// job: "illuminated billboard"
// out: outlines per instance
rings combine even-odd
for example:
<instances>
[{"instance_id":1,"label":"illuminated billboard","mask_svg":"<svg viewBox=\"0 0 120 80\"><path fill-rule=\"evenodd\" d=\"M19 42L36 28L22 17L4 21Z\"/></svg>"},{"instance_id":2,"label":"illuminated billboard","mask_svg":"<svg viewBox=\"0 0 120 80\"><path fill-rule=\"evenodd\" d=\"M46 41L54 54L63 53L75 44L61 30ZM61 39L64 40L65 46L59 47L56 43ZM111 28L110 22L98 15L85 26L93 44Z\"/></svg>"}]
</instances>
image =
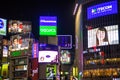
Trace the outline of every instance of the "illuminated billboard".
<instances>
[{"instance_id":1,"label":"illuminated billboard","mask_svg":"<svg viewBox=\"0 0 120 80\"><path fill-rule=\"evenodd\" d=\"M60 60L62 64L70 64L71 60L71 55L70 51L66 50L61 50L60 53L61 55Z\"/></svg>"},{"instance_id":2,"label":"illuminated billboard","mask_svg":"<svg viewBox=\"0 0 120 80\"><path fill-rule=\"evenodd\" d=\"M46 70L46 76L47 80L53 80L54 75L56 75L57 71L57 66L55 65L47 65Z\"/></svg>"},{"instance_id":3,"label":"illuminated billboard","mask_svg":"<svg viewBox=\"0 0 120 80\"><path fill-rule=\"evenodd\" d=\"M6 64L2 64L1 76L6 77L8 77L8 66L10 65Z\"/></svg>"},{"instance_id":4,"label":"illuminated billboard","mask_svg":"<svg viewBox=\"0 0 120 80\"><path fill-rule=\"evenodd\" d=\"M7 46L3 46L3 57L8 57L8 47Z\"/></svg>"},{"instance_id":5,"label":"illuminated billboard","mask_svg":"<svg viewBox=\"0 0 120 80\"><path fill-rule=\"evenodd\" d=\"M58 44L61 48L62 49L72 49L72 35L58 35Z\"/></svg>"},{"instance_id":6,"label":"illuminated billboard","mask_svg":"<svg viewBox=\"0 0 120 80\"><path fill-rule=\"evenodd\" d=\"M7 24L7 20L5 19L0 18L0 35L6 35L6 30Z\"/></svg>"},{"instance_id":7,"label":"illuminated billboard","mask_svg":"<svg viewBox=\"0 0 120 80\"><path fill-rule=\"evenodd\" d=\"M22 50L27 49L29 48L29 44L30 40L29 35L31 34L27 34L21 35L20 34L18 35L11 36L10 40L11 42L10 46L9 47L10 51Z\"/></svg>"},{"instance_id":8,"label":"illuminated billboard","mask_svg":"<svg viewBox=\"0 0 120 80\"><path fill-rule=\"evenodd\" d=\"M38 62L41 63L58 63L58 51L50 51L46 50L44 51L39 51Z\"/></svg>"},{"instance_id":9,"label":"illuminated billboard","mask_svg":"<svg viewBox=\"0 0 120 80\"><path fill-rule=\"evenodd\" d=\"M118 25L111 25L109 26L104 26L92 29L88 30L88 48L96 46L104 46L108 45L119 44L119 38Z\"/></svg>"},{"instance_id":10,"label":"illuminated billboard","mask_svg":"<svg viewBox=\"0 0 120 80\"><path fill-rule=\"evenodd\" d=\"M87 19L90 19L98 17L107 15L114 14L118 13L118 5L117 0L111 0L111 1L103 3L97 5L91 6L87 8Z\"/></svg>"},{"instance_id":11,"label":"illuminated billboard","mask_svg":"<svg viewBox=\"0 0 120 80\"><path fill-rule=\"evenodd\" d=\"M33 43L32 48L32 56L33 58L37 58L38 56L38 43Z\"/></svg>"},{"instance_id":12,"label":"illuminated billboard","mask_svg":"<svg viewBox=\"0 0 120 80\"><path fill-rule=\"evenodd\" d=\"M31 22L27 21L23 21L15 20L10 20L8 24L8 32L11 33L15 34L16 33L24 33L31 32L32 26L31 27Z\"/></svg>"},{"instance_id":13,"label":"illuminated billboard","mask_svg":"<svg viewBox=\"0 0 120 80\"><path fill-rule=\"evenodd\" d=\"M39 31L39 35L46 36L56 36L57 34L57 17L53 16L40 16L40 20Z\"/></svg>"}]
</instances>

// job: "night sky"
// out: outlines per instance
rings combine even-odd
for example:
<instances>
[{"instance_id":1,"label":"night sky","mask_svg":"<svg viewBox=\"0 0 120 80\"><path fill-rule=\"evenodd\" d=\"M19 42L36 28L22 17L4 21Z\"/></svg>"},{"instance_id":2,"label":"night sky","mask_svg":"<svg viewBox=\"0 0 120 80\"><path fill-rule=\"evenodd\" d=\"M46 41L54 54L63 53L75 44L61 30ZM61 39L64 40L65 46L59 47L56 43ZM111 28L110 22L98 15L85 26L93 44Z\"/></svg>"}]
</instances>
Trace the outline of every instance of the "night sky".
<instances>
[{"instance_id":1,"label":"night sky","mask_svg":"<svg viewBox=\"0 0 120 80\"><path fill-rule=\"evenodd\" d=\"M75 1L73 0L9 0L9 3L8 0L2 0L4 1L0 2L0 17L3 18L7 19L8 20L16 20L31 21L32 23L32 31L36 38L37 37L38 39L39 35L39 17L42 16L57 16L58 35L64 35L69 34L74 35L74 18L73 14L75 3Z\"/></svg>"}]
</instances>

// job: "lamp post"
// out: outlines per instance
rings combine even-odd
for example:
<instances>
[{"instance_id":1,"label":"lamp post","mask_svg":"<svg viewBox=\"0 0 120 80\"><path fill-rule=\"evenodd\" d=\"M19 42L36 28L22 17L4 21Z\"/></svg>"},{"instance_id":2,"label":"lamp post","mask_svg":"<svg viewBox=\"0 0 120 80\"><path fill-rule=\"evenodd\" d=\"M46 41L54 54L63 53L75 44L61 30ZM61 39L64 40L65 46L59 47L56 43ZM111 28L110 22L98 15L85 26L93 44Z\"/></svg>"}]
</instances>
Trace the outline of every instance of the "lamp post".
<instances>
[{"instance_id":1,"label":"lamp post","mask_svg":"<svg viewBox=\"0 0 120 80\"><path fill-rule=\"evenodd\" d=\"M59 45L58 48L58 75L60 80L61 80L61 72L60 74L61 70L61 66L60 55L61 57L60 53L61 49Z\"/></svg>"}]
</instances>

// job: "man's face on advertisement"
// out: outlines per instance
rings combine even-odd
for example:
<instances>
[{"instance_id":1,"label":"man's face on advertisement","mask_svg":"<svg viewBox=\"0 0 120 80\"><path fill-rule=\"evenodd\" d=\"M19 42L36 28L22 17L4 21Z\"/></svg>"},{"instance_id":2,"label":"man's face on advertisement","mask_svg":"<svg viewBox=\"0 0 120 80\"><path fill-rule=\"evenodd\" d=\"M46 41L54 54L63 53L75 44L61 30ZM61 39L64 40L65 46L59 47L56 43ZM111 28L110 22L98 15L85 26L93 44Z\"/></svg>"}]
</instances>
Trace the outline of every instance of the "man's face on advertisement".
<instances>
[{"instance_id":1,"label":"man's face on advertisement","mask_svg":"<svg viewBox=\"0 0 120 80\"><path fill-rule=\"evenodd\" d=\"M18 24L17 23L13 23L12 27L15 28L19 27L18 26Z\"/></svg>"},{"instance_id":2,"label":"man's face on advertisement","mask_svg":"<svg viewBox=\"0 0 120 80\"><path fill-rule=\"evenodd\" d=\"M15 44L18 44L18 39L17 38L13 40L14 45Z\"/></svg>"}]
</instances>

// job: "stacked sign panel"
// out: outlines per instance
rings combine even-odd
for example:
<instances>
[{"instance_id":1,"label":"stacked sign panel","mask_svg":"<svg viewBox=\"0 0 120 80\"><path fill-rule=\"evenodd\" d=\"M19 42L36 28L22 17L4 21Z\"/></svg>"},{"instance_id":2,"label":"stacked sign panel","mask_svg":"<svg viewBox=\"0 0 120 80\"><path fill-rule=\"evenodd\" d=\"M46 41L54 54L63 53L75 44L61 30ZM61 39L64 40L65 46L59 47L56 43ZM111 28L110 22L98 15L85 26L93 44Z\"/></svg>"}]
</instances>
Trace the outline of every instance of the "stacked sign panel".
<instances>
[{"instance_id":1,"label":"stacked sign panel","mask_svg":"<svg viewBox=\"0 0 120 80\"><path fill-rule=\"evenodd\" d=\"M40 22L39 35L46 36L56 36L57 34L57 17L53 16L40 16Z\"/></svg>"}]
</instances>

